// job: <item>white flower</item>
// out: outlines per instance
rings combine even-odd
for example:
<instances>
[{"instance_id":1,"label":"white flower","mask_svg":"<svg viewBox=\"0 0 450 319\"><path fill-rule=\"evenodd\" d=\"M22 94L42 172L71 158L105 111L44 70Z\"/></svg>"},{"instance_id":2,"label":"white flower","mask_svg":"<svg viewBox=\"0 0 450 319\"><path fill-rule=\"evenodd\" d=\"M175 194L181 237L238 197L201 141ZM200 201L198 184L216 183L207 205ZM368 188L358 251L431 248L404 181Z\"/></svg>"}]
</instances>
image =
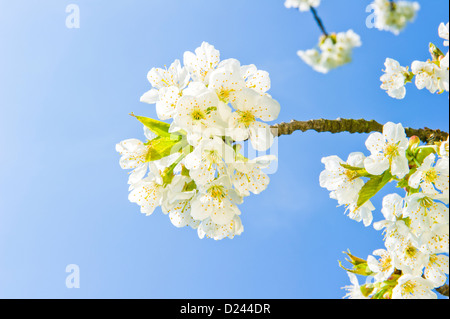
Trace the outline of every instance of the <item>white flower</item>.
<instances>
[{"instance_id":1,"label":"white flower","mask_svg":"<svg viewBox=\"0 0 450 319\"><path fill-rule=\"evenodd\" d=\"M439 27L439 36L443 39L447 41L444 41L444 46L449 46L449 23L446 24L442 23L441 23Z\"/></svg>"},{"instance_id":2,"label":"white flower","mask_svg":"<svg viewBox=\"0 0 450 319\"><path fill-rule=\"evenodd\" d=\"M235 153L232 147L224 143L222 139L218 137L215 137L211 139L203 139L196 147L193 152L187 155L184 162L186 166L186 168L190 170L190 175L198 185L203 185L211 182L216 178L218 174L226 174L226 164L230 164L234 161Z\"/></svg>"},{"instance_id":3,"label":"white flower","mask_svg":"<svg viewBox=\"0 0 450 319\"><path fill-rule=\"evenodd\" d=\"M123 141L116 145L116 151L120 153L121 157L119 163L122 169L134 169L130 175L129 179L129 183L132 184L137 182L143 178L147 172L147 167L146 158L149 148L150 147L146 145L141 141L137 139L128 139Z\"/></svg>"},{"instance_id":4,"label":"white flower","mask_svg":"<svg viewBox=\"0 0 450 319\"><path fill-rule=\"evenodd\" d=\"M397 286L393 290L392 299L437 299L437 295L431 290L434 288L431 282L423 278L417 276L407 275L400 276Z\"/></svg>"},{"instance_id":5,"label":"white flower","mask_svg":"<svg viewBox=\"0 0 450 319\"><path fill-rule=\"evenodd\" d=\"M227 59L229 60L222 61L216 70L212 71L210 75L209 85L208 88L215 90L217 95L222 102L227 103L234 103L239 93L246 85L244 76L241 73L241 67L240 62L234 59Z\"/></svg>"},{"instance_id":6,"label":"white flower","mask_svg":"<svg viewBox=\"0 0 450 319\"><path fill-rule=\"evenodd\" d=\"M412 236L411 232L402 219L403 212L405 204L404 199L397 193L387 195L383 198L382 209L381 211L385 219L385 220L374 223L374 229L379 230L385 228L385 245L389 251L393 251L399 247L404 246Z\"/></svg>"},{"instance_id":7,"label":"white flower","mask_svg":"<svg viewBox=\"0 0 450 319\"><path fill-rule=\"evenodd\" d=\"M179 228L189 226L194 229L198 228L200 222L193 219L191 215L191 199L195 196L196 192L194 189L195 185L192 180L188 177L180 175L176 175L164 195L162 205L162 209L165 214L169 214L169 217L173 225Z\"/></svg>"},{"instance_id":8,"label":"white flower","mask_svg":"<svg viewBox=\"0 0 450 319\"><path fill-rule=\"evenodd\" d=\"M329 70L324 64L322 60L322 56L320 52L316 49L309 49L307 50L301 50L297 52L298 56L308 65L318 72L323 73L325 74L329 72Z\"/></svg>"},{"instance_id":9,"label":"white flower","mask_svg":"<svg viewBox=\"0 0 450 319\"><path fill-rule=\"evenodd\" d=\"M355 47L360 47L361 43L360 36L356 34L353 30L348 30L347 32L343 32L322 37L319 46L319 50L313 49L305 51L298 51L298 54L301 59L315 70L322 73L326 73L333 69L348 63L352 61L352 52Z\"/></svg>"},{"instance_id":10,"label":"white flower","mask_svg":"<svg viewBox=\"0 0 450 319\"><path fill-rule=\"evenodd\" d=\"M371 271L375 273L375 279L379 282L383 282L387 280L394 273L395 269L391 255L388 251L383 249L380 249L373 252L373 255L381 257L378 261L375 257L370 255L367 259L367 263Z\"/></svg>"},{"instance_id":11,"label":"white flower","mask_svg":"<svg viewBox=\"0 0 450 319\"><path fill-rule=\"evenodd\" d=\"M156 167L150 162L150 169L152 174L138 182L130 187L129 201L138 204L141 208L141 213L142 213L148 216L152 214L156 207L160 206L164 189L162 179L159 172Z\"/></svg>"},{"instance_id":12,"label":"white flower","mask_svg":"<svg viewBox=\"0 0 450 319\"><path fill-rule=\"evenodd\" d=\"M341 164L345 164L354 167L365 168L363 167L365 156L361 152L350 153L346 162L345 162L337 156L333 156L322 158L322 162L325 166L325 170L320 175L320 186L325 188L330 191L333 192L338 201L339 205L348 205L357 201L359 192L364 185L364 181L359 177L357 172L343 167Z\"/></svg>"},{"instance_id":13,"label":"white flower","mask_svg":"<svg viewBox=\"0 0 450 319\"><path fill-rule=\"evenodd\" d=\"M182 93L182 91L188 84L190 76L186 69L182 67L179 60L175 60L168 69L154 68L151 69L148 74L148 79L153 88L142 96L140 100L145 103L152 104L156 103L156 109L158 116L161 120L165 120L171 118L175 112L177 102Z\"/></svg>"},{"instance_id":14,"label":"white flower","mask_svg":"<svg viewBox=\"0 0 450 319\"><path fill-rule=\"evenodd\" d=\"M239 216L235 215L231 221L228 224L222 225L214 223L212 219L210 218L203 220L198 228L198 235L201 240L205 237L212 238L215 240L221 240L228 237L228 238L233 239L236 235L241 235L244 230L241 220Z\"/></svg>"},{"instance_id":15,"label":"white flower","mask_svg":"<svg viewBox=\"0 0 450 319\"><path fill-rule=\"evenodd\" d=\"M397 35L405 28L408 23L414 20L420 8L420 4L416 2L402 1L398 1L394 2L386 0L375 0L372 4L376 18L375 23L375 27L380 30L390 31Z\"/></svg>"},{"instance_id":16,"label":"white flower","mask_svg":"<svg viewBox=\"0 0 450 319\"><path fill-rule=\"evenodd\" d=\"M345 162L337 156L333 156L322 158L322 161L325 165L325 169L320 175L320 186L326 188L331 192L330 197L337 200L340 205L347 205L346 211L350 218L358 222L363 221L366 227L372 223L373 218L372 211L376 209L370 201L368 201L360 207L358 207L357 203L360 191L364 185L364 181L360 178L355 170L343 167L343 165L347 165L356 168L364 169L363 165L365 157L361 152L353 152L348 157L347 162Z\"/></svg>"},{"instance_id":17,"label":"white flower","mask_svg":"<svg viewBox=\"0 0 450 319\"><path fill-rule=\"evenodd\" d=\"M373 215L372 213L375 209L371 201L368 201L365 203L360 207L357 206L357 203L353 203L348 205L346 211L347 213L348 211L348 216L352 219L358 222L364 221L363 222L363 223L366 227L370 226L373 220Z\"/></svg>"},{"instance_id":18,"label":"white flower","mask_svg":"<svg viewBox=\"0 0 450 319\"><path fill-rule=\"evenodd\" d=\"M383 198L382 205L382 209L381 211L385 219L384 221L378 222L373 225L378 230L385 228L389 228L399 220L403 213L405 203L403 198L396 193L391 194L387 195Z\"/></svg>"},{"instance_id":19,"label":"white flower","mask_svg":"<svg viewBox=\"0 0 450 319\"><path fill-rule=\"evenodd\" d=\"M403 125L390 122L383 126L383 134L377 132L370 135L366 142L366 146L371 153L371 156L367 157L364 162L364 166L369 174L380 175L390 168L391 173L399 178L402 178L409 173L408 159L406 157L406 150L408 147L408 141Z\"/></svg>"},{"instance_id":20,"label":"white flower","mask_svg":"<svg viewBox=\"0 0 450 319\"><path fill-rule=\"evenodd\" d=\"M285 7L288 8L297 8L301 11L307 11L311 8L309 7L318 7L320 4L321 0L286 0L285 3Z\"/></svg>"},{"instance_id":21,"label":"white flower","mask_svg":"<svg viewBox=\"0 0 450 319\"><path fill-rule=\"evenodd\" d=\"M382 82L381 88L387 91L389 96L398 99L403 99L406 94L405 84L408 78L409 74L408 69L400 65L398 61L388 58L386 58L385 65L386 69L384 70L385 74L382 75L380 79Z\"/></svg>"},{"instance_id":22,"label":"white flower","mask_svg":"<svg viewBox=\"0 0 450 319\"><path fill-rule=\"evenodd\" d=\"M431 231L434 225L449 224L449 212L448 208L444 203L434 200L434 196L432 195L421 193L409 195L405 200L407 204L402 215L410 218L410 229L419 237L423 232L427 232Z\"/></svg>"},{"instance_id":23,"label":"white flower","mask_svg":"<svg viewBox=\"0 0 450 319\"><path fill-rule=\"evenodd\" d=\"M436 224L432 226L430 231L424 232L420 237L420 249L428 254L449 253L449 223L445 224Z\"/></svg>"},{"instance_id":24,"label":"white flower","mask_svg":"<svg viewBox=\"0 0 450 319\"><path fill-rule=\"evenodd\" d=\"M439 194L438 191L442 192L444 196L449 196L449 163L447 159L439 159L435 166L436 158L436 154L430 154L423 162L423 164L419 167L415 173L411 175L408 182L411 187L416 189L421 187L424 193L431 194Z\"/></svg>"},{"instance_id":25,"label":"white flower","mask_svg":"<svg viewBox=\"0 0 450 319\"><path fill-rule=\"evenodd\" d=\"M268 72L262 70L258 70L255 65L241 66L241 73L245 81L247 87L253 89L261 94L266 93L270 89L271 85L270 77Z\"/></svg>"},{"instance_id":26,"label":"white flower","mask_svg":"<svg viewBox=\"0 0 450 319\"><path fill-rule=\"evenodd\" d=\"M411 66L411 70L415 76L415 83L418 89L421 90L425 88L429 90L433 94L437 92L441 93L447 89L448 91L448 69L441 69L437 64L430 61L424 62L418 61L414 61Z\"/></svg>"},{"instance_id":27,"label":"white flower","mask_svg":"<svg viewBox=\"0 0 450 319\"><path fill-rule=\"evenodd\" d=\"M205 131L209 128L214 128L217 120L217 110L219 102L217 95L212 91L205 88L203 92L195 96L187 95L183 95L178 102L177 110L174 116L174 124L180 128L186 130L188 133Z\"/></svg>"},{"instance_id":28,"label":"white flower","mask_svg":"<svg viewBox=\"0 0 450 319\"><path fill-rule=\"evenodd\" d=\"M411 236L407 241L397 246L396 245L394 250L391 245L390 250L392 254L395 267L400 270L405 274L411 274L419 276L421 275L426 264L429 258L429 255L421 251L417 246L419 246L418 242Z\"/></svg>"},{"instance_id":29,"label":"white flower","mask_svg":"<svg viewBox=\"0 0 450 319\"><path fill-rule=\"evenodd\" d=\"M128 184L134 184L138 182L143 179L147 172L148 168L148 164L146 161L146 157L149 150L150 146L145 144L141 141L137 139L129 139L123 141L116 145L116 150L121 156L119 163L122 169L134 169L130 174ZM144 134L149 141L154 139L156 135L146 128L144 126ZM160 164L157 161L156 164Z\"/></svg>"},{"instance_id":30,"label":"white flower","mask_svg":"<svg viewBox=\"0 0 450 319\"><path fill-rule=\"evenodd\" d=\"M448 161L449 159L449 153L450 153L449 149L450 137L445 141L441 142L439 146L438 153L440 157Z\"/></svg>"},{"instance_id":31,"label":"white flower","mask_svg":"<svg viewBox=\"0 0 450 319\"><path fill-rule=\"evenodd\" d=\"M424 272L425 278L433 283L434 287L440 287L445 284L447 280L447 276L445 276L449 274L449 257L445 255L431 255L428 263Z\"/></svg>"},{"instance_id":32,"label":"white flower","mask_svg":"<svg viewBox=\"0 0 450 319\"><path fill-rule=\"evenodd\" d=\"M356 275L352 273L348 272L347 273L349 277L349 278L352 285L343 287L343 289L347 290L347 294L343 297L345 298L352 299L368 299L363 295Z\"/></svg>"},{"instance_id":33,"label":"white flower","mask_svg":"<svg viewBox=\"0 0 450 319\"><path fill-rule=\"evenodd\" d=\"M249 196L251 192L255 194L259 194L266 189L270 181L270 179L261 169L268 167L272 161L277 158L274 156L262 156L252 160L239 160L229 166L229 170L233 185L241 196Z\"/></svg>"},{"instance_id":34,"label":"white flower","mask_svg":"<svg viewBox=\"0 0 450 319\"><path fill-rule=\"evenodd\" d=\"M191 214L194 219L202 221L208 218L211 218L212 222L219 225L225 225L231 222L235 215L241 215L240 211L236 205L241 204L242 202L242 197L233 189L228 177L229 176L223 176L206 185L198 185L199 189L199 193L193 198L192 203Z\"/></svg>"},{"instance_id":35,"label":"white flower","mask_svg":"<svg viewBox=\"0 0 450 319\"><path fill-rule=\"evenodd\" d=\"M186 52L184 55L184 62L185 66L190 73L194 81L202 82L205 84L209 84L209 76L212 70L214 70L218 65L220 61L220 52L211 45L205 42L203 42L201 46L195 50L195 54L191 52Z\"/></svg>"},{"instance_id":36,"label":"white flower","mask_svg":"<svg viewBox=\"0 0 450 319\"><path fill-rule=\"evenodd\" d=\"M271 85L268 72L260 70L254 65L242 65L238 60L228 59L220 62L220 52L204 41L193 53L187 51L184 55L184 67L178 59L167 69L152 68L147 77L153 88L141 97L141 101L152 104L156 103L156 110L159 120L173 120L168 124L141 117L135 117L147 126L144 133L149 141L145 142L135 139L129 139L117 144L116 149L121 155L120 164L122 168L132 170L129 180L129 200L140 205L142 214L151 215L157 206L161 206L163 213L169 215L172 224L178 227L188 226L197 230L200 238L208 237L218 240L239 235L243 232L238 205L242 204L243 198L251 193L258 194L267 188L270 179L262 170L277 158L273 156L262 156L255 159L248 159L241 154L240 142L249 141L257 151L267 150L275 140L268 122L277 119L281 106L267 93ZM155 152L162 155L171 154L153 162ZM169 140L170 133L179 137L173 141Z\"/></svg>"},{"instance_id":37,"label":"white flower","mask_svg":"<svg viewBox=\"0 0 450 319\"><path fill-rule=\"evenodd\" d=\"M439 69L438 74L440 89L448 92L449 90L449 51L445 56L440 58L439 65Z\"/></svg>"},{"instance_id":38,"label":"white flower","mask_svg":"<svg viewBox=\"0 0 450 319\"><path fill-rule=\"evenodd\" d=\"M274 138L271 132L270 126L266 123L259 121L273 121L277 119L280 111L280 104L269 96L259 94L252 89L244 88L239 95L235 103L236 111L229 117L229 135L236 141L243 141L249 138L253 147L259 151L264 151L272 146Z\"/></svg>"}]
</instances>

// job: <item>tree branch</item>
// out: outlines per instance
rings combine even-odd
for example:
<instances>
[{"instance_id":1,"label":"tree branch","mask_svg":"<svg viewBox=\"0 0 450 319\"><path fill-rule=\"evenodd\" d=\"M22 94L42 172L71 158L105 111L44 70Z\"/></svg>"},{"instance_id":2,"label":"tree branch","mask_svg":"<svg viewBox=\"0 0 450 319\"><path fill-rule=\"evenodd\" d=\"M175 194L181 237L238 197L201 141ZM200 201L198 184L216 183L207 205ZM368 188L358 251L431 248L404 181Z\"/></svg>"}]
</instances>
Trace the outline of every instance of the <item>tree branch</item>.
<instances>
[{"instance_id":1,"label":"tree branch","mask_svg":"<svg viewBox=\"0 0 450 319\"><path fill-rule=\"evenodd\" d=\"M383 128L383 125L373 120L370 121L362 119L355 120L353 119L343 119L339 118L335 120L320 119L305 121L299 121L293 120L289 123L282 123L272 126L272 131L275 136L290 135L296 131L300 131L304 132L309 130L313 130L319 132L339 133L343 132L354 133L361 133L382 132ZM442 141L447 140L449 134L438 129L436 130L430 129L426 127L422 129L404 128L408 137L416 136L419 137L422 142L427 143L431 143L435 141Z\"/></svg>"},{"instance_id":2,"label":"tree branch","mask_svg":"<svg viewBox=\"0 0 450 319\"><path fill-rule=\"evenodd\" d=\"M314 7L310 7L310 9L313 15L315 20L322 32L327 38L330 35L327 32L321 19L318 15L317 11Z\"/></svg>"}]
</instances>

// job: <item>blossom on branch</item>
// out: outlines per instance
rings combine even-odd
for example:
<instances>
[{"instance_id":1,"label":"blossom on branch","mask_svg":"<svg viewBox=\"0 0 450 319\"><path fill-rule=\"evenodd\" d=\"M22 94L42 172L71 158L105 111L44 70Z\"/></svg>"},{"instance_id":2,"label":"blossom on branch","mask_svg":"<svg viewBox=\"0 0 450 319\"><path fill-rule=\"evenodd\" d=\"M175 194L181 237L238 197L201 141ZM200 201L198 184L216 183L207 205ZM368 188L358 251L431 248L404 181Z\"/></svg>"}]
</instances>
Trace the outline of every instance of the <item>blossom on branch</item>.
<instances>
[{"instance_id":1,"label":"blossom on branch","mask_svg":"<svg viewBox=\"0 0 450 319\"><path fill-rule=\"evenodd\" d=\"M226 237L233 238L243 232L239 206L250 193L259 194L267 188L270 179L263 171L277 158L272 155L264 155L253 159L245 157L242 145L251 144L256 151L268 151L275 140L268 122L276 120L280 111L280 105L267 92L270 88L270 77L266 71L259 70L253 65L242 66L237 59L220 60L220 52L211 45L205 42L193 52L184 53L184 66L176 59L168 69L152 68L147 76L152 88L141 97L141 101L150 104L156 104L156 112L159 120L172 120L168 123L144 117L135 116L145 127L146 143L136 139L129 139L117 144L116 149L121 155L120 164L123 169L132 169L129 179L130 189L129 200L139 205L143 214L151 215L157 206L161 206L163 213L168 215L173 225L177 227L189 227L196 229L200 238L222 239Z\"/></svg>"},{"instance_id":2,"label":"blossom on branch","mask_svg":"<svg viewBox=\"0 0 450 319\"><path fill-rule=\"evenodd\" d=\"M406 27L408 23L413 22L419 10L420 6L418 2L402 1L397 1L395 2L387 0L375 0L372 4L374 11L376 19L375 20L375 27L380 30L389 31L397 35Z\"/></svg>"},{"instance_id":3,"label":"blossom on branch","mask_svg":"<svg viewBox=\"0 0 450 319\"><path fill-rule=\"evenodd\" d=\"M348 30L347 32L334 33L329 35L323 35L319 40L318 48L310 49L305 51L301 50L297 53L300 58L318 72L323 73L327 73L331 70L351 62L353 49L362 45L360 36L352 30Z\"/></svg>"},{"instance_id":4,"label":"blossom on branch","mask_svg":"<svg viewBox=\"0 0 450 319\"><path fill-rule=\"evenodd\" d=\"M288 8L297 8L301 11L307 11L312 7L318 7L320 4L321 0L286 0L285 3L285 7Z\"/></svg>"},{"instance_id":5,"label":"blossom on branch","mask_svg":"<svg viewBox=\"0 0 450 319\"><path fill-rule=\"evenodd\" d=\"M399 62L393 59L387 58L385 62L385 68L384 73L380 79L382 82L381 88L387 91L388 95L397 99L403 99L406 94L405 84L413 81L418 89L421 90L425 88L433 94L437 93L441 94L449 91L449 51L445 54L432 43L430 43L429 50L432 58L426 61L414 61L410 67L402 67ZM445 39L444 45L448 47L448 24L441 23L438 30L441 38Z\"/></svg>"}]
</instances>

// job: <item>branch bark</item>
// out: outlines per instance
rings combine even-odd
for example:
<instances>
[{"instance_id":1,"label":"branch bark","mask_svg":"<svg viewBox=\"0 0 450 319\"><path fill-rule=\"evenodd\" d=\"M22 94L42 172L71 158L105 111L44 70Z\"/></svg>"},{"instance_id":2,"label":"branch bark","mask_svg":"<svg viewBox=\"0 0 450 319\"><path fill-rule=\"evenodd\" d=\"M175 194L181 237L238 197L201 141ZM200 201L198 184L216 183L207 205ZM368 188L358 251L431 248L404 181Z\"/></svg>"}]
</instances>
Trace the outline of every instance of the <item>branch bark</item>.
<instances>
[{"instance_id":1,"label":"branch bark","mask_svg":"<svg viewBox=\"0 0 450 319\"><path fill-rule=\"evenodd\" d=\"M354 133L361 133L382 132L383 128L383 125L373 120L370 121L362 119L355 120L339 118L335 120L320 119L305 121L299 121L293 120L288 123L281 123L272 126L272 131L275 136L290 135L296 131L300 131L304 132L309 130L313 130L319 132L339 133L343 132ZM426 127L421 129L405 128L407 137L418 136L423 143L432 143L435 141L442 141L447 140L449 134L438 129L434 130Z\"/></svg>"},{"instance_id":2,"label":"branch bark","mask_svg":"<svg viewBox=\"0 0 450 319\"><path fill-rule=\"evenodd\" d=\"M327 37L329 36L328 32L327 32L323 23L317 12L317 11L314 7L310 7L310 11L311 11L316 22L324 35Z\"/></svg>"}]
</instances>

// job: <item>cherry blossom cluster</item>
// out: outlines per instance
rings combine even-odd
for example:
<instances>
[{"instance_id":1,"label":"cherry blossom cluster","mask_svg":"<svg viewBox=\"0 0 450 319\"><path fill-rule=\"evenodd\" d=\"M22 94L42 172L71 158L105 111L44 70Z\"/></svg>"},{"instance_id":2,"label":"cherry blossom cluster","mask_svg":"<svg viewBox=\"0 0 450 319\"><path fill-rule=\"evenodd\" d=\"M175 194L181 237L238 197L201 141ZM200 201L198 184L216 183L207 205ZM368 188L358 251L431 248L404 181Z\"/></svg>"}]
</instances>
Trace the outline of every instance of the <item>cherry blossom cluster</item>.
<instances>
[{"instance_id":1,"label":"cherry blossom cluster","mask_svg":"<svg viewBox=\"0 0 450 319\"><path fill-rule=\"evenodd\" d=\"M270 88L269 74L253 65L242 65L235 59L220 60L220 52L211 45L205 42L193 52L185 52L184 57L184 67L178 59L167 68L154 68L149 71L148 78L152 88L141 97L141 101L150 104L156 104L156 112L159 120L136 116L139 121L144 124L145 142L135 139L128 139L118 144L116 148L121 155L120 164L123 169L132 169L129 178L130 189L129 200L139 205L143 214L151 215L157 206L161 206L163 213L168 214L172 223L177 227L189 226L197 230L200 238L208 237L218 240L239 235L244 231L240 217L241 213L238 207L250 193L258 194L267 188L270 179L263 171L277 158L272 155L264 155L251 159L244 156L245 141L249 140L254 150L261 152L268 151L275 140L268 122L275 120L280 113L280 105L267 92ZM170 119L170 123L161 122Z\"/></svg>"},{"instance_id":2,"label":"cherry blossom cluster","mask_svg":"<svg viewBox=\"0 0 450 319\"><path fill-rule=\"evenodd\" d=\"M347 32L334 33L329 35L322 35L319 40L318 48L309 49L305 51L301 50L297 53L301 59L315 70L321 73L327 73L331 70L351 62L353 49L362 45L360 36L352 30L348 30Z\"/></svg>"},{"instance_id":3,"label":"cherry blossom cluster","mask_svg":"<svg viewBox=\"0 0 450 319\"><path fill-rule=\"evenodd\" d=\"M374 9L375 17L375 27L380 30L389 31L397 35L406 27L408 23L413 22L420 8L420 4L416 2L403 1L375 0L372 4L372 8Z\"/></svg>"},{"instance_id":4,"label":"cherry blossom cluster","mask_svg":"<svg viewBox=\"0 0 450 319\"><path fill-rule=\"evenodd\" d=\"M388 57L385 62L385 68L384 73L380 79L382 83L381 88L386 91L391 98L402 99L406 96L406 90L405 85L414 80L416 87L420 90L425 88L433 94L447 92L449 91L449 51L445 54L431 42L430 49L431 59L425 62L421 61L413 61L411 68L401 66L399 62ZM438 31L440 37L444 39L444 46L449 47L449 24L441 23Z\"/></svg>"},{"instance_id":5,"label":"cherry blossom cluster","mask_svg":"<svg viewBox=\"0 0 450 319\"><path fill-rule=\"evenodd\" d=\"M384 127L382 133L372 133L365 143L371 155L366 156L362 153L351 153L346 162L335 156L324 158L325 169L320 176L320 184L331 192L330 197L337 200L339 204L345 206L349 217L368 226L372 223L374 207L370 199L390 182L396 183L401 192L390 194L384 197L381 211L384 219L373 224L375 230L384 230L385 248L376 250L365 260L348 254L352 269L343 268L348 271L352 285L345 287L348 291L347 297L352 298L390 299L431 298L438 297L432 290L446 284L449 268L449 140L431 145L422 145L417 137L408 138L402 125L389 122ZM362 275L370 278L364 285L359 285L356 275Z\"/></svg>"},{"instance_id":6,"label":"cherry blossom cluster","mask_svg":"<svg viewBox=\"0 0 450 319\"><path fill-rule=\"evenodd\" d=\"M321 0L286 0L285 3L285 7L288 8L297 8L301 11L306 11L310 10L311 7L318 7L320 4Z\"/></svg>"}]
</instances>

